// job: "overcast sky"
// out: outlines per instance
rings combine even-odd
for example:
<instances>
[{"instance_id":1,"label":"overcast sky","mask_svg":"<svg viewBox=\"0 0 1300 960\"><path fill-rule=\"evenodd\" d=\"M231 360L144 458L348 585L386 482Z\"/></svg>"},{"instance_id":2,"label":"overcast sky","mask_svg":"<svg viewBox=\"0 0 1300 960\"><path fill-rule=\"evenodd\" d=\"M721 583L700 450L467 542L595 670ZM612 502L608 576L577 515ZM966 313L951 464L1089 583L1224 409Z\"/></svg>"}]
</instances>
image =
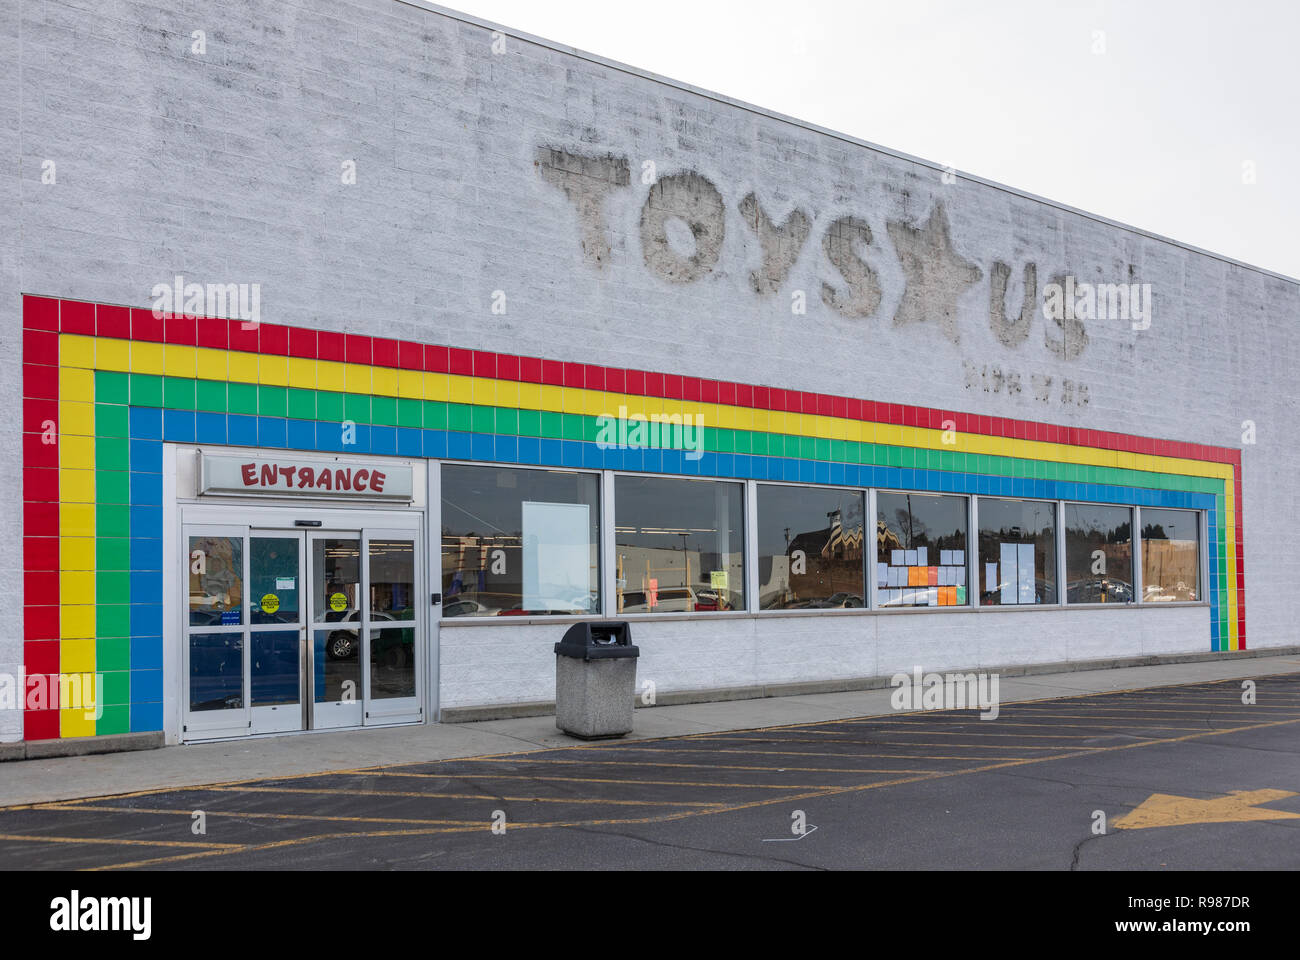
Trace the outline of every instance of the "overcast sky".
<instances>
[{"instance_id":1,"label":"overcast sky","mask_svg":"<svg viewBox=\"0 0 1300 960\"><path fill-rule=\"evenodd\" d=\"M622 0L454 0L448 7L968 172L1300 279L1300 4L1292 0L1243 0L1213 3L1196 0L771 0Z\"/></svg>"}]
</instances>

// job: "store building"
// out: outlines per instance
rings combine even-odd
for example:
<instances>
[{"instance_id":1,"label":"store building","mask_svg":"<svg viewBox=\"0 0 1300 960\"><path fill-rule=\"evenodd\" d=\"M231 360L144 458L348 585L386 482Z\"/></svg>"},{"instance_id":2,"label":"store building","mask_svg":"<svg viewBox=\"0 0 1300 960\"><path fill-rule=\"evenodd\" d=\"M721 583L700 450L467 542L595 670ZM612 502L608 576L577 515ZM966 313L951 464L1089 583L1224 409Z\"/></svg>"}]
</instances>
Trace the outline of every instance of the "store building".
<instances>
[{"instance_id":1,"label":"store building","mask_svg":"<svg viewBox=\"0 0 1300 960\"><path fill-rule=\"evenodd\" d=\"M0 469L12 490L5 557L22 586L22 636L0 642L0 668L22 684L0 723L4 741L148 734L173 742L543 711L554 692L553 643L576 618L628 618L655 693L706 698L860 684L901 671L1000 667L1246 650L1246 573L1251 568L1251 647L1294 643L1283 604L1296 570L1285 536L1300 458L1284 434L1296 401L1297 281L441 9L395 0L335 3L249 12L232 3L146 25L52 3L24 13L22 184L11 183L20 228L9 238L7 388L23 415ZM88 35L103 41L61 76L53 66Z\"/></svg>"}]
</instances>

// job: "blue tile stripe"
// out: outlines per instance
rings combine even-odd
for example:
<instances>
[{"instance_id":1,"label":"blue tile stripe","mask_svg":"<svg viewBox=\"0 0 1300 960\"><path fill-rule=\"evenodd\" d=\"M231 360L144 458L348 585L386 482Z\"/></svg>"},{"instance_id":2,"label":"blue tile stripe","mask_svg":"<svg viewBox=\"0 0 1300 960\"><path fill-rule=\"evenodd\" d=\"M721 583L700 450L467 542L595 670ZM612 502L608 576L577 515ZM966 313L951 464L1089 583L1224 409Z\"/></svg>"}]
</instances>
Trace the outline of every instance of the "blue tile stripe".
<instances>
[{"instance_id":1,"label":"blue tile stripe","mask_svg":"<svg viewBox=\"0 0 1300 960\"><path fill-rule=\"evenodd\" d=\"M390 456L588 469L602 469L730 479L747 479L858 487L1045 499L1204 510L1208 513L1208 555L1211 575L1217 571L1219 519L1224 499L1214 494L844 463L756 455L704 452L696 460L677 450L601 450L596 444L580 441L356 424L351 443L345 443L342 423L133 407L129 409L131 489L130 529L132 597L162 597L161 516L161 442L224 446L244 446L359 455ZM162 730L162 607L160 603L131 604L132 731ZM1219 590L1210 592L1212 650L1226 649L1226 638L1220 637Z\"/></svg>"}]
</instances>

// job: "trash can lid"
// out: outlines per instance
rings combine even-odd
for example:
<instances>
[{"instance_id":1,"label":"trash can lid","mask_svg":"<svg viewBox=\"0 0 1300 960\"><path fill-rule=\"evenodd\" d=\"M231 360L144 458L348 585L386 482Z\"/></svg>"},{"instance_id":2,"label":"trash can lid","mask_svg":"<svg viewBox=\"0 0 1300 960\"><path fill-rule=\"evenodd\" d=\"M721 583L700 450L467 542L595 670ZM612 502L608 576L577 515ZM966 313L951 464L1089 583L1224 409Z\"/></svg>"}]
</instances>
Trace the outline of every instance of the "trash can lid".
<instances>
[{"instance_id":1,"label":"trash can lid","mask_svg":"<svg viewBox=\"0 0 1300 960\"><path fill-rule=\"evenodd\" d=\"M639 657L639 649L630 643L630 625L626 622L594 622L586 621L571 626L561 641L555 644L554 651L557 655L586 660L605 659L630 659Z\"/></svg>"}]
</instances>

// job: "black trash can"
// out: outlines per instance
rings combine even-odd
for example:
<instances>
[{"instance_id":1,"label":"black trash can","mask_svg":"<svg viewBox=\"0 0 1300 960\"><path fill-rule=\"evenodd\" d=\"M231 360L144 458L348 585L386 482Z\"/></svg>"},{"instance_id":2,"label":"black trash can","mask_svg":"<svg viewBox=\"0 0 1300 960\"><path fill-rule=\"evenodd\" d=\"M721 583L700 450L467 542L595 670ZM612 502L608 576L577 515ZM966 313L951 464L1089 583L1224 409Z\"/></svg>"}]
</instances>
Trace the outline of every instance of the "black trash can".
<instances>
[{"instance_id":1,"label":"black trash can","mask_svg":"<svg viewBox=\"0 0 1300 960\"><path fill-rule=\"evenodd\" d=\"M633 729L633 718L638 648L631 644L630 625L626 622L583 622L572 626L554 648L556 656L556 724L558 729L572 736L586 740L623 737Z\"/></svg>"}]
</instances>

